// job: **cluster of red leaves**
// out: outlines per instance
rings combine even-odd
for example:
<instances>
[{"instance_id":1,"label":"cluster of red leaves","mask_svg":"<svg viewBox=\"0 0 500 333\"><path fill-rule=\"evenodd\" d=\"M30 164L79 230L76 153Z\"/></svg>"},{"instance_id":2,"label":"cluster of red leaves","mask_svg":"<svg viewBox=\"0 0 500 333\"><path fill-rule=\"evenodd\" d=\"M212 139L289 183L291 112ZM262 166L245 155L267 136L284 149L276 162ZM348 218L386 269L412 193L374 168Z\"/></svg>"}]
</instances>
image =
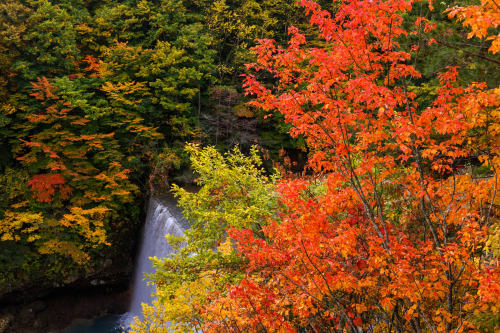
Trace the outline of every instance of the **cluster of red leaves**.
<instances>
[{"instance_id":1,"label":"cluster of red leaves","mask_svg":"<svg viewBox=\"0 0 500 333\"><path fill-rule=\"evenodd\" d=\"M263 236L248 230L229 230L230 237L235 240L238 250L248 261L245 279L222 296L215 297L206 308L206 330L212 332L310 331L319 332L347 329L352 332L383 331L475 331L472 315L480 311L498 312L496 305L500 299L498 259L485 255L483 249L492 215L491 203L495 195L496 177L476 179L464 169L457 168L457 161L478 154L469 143L471 132L480 121L484 107L469 107L474 99L480 106L483 97L498 99L485 91L484 83L461 88L457 83L457 68L450 68L440 75L439 95L429 107L421 107L408 82L421 76L410 63L411 55L398 42L410 32L403 28L404 14L410 10L414 1L390 0L354 0L340 4L333 18L314 1L303 0L299 3L306 9L325 44L320 48L307 47L305 37L295 28L290 29L291 40L287 48L278 47L272 40L261 40L256 48L257 61L248 68L269 73L276 79L272 90L251 75L247 76L245 86L248 93L257 96L252 104L270 112L279 111L291 126L290 135L305 137L312 151L309 164L317 173L324 174L325 194L314 194L310 187L318 186L302 179L282 182L278 189L282 204L278 218L262 228Z\"/></svg>"},{"instance_id":2,"label":"cluster of red leaves","mask_svg":"<svg viewBox=\"0 0 500 333\"><path fill-rule=\"evenodd\" d=\"M52 201L54 196L56 192L60 193L62 199L68 199L72 192L70 187L66 183L65 178L60 174L37 174L39 175L34 175L27 185L33 189L36 200L40 202L44 202L48 203Z\"/></svg>"}]
</instances>

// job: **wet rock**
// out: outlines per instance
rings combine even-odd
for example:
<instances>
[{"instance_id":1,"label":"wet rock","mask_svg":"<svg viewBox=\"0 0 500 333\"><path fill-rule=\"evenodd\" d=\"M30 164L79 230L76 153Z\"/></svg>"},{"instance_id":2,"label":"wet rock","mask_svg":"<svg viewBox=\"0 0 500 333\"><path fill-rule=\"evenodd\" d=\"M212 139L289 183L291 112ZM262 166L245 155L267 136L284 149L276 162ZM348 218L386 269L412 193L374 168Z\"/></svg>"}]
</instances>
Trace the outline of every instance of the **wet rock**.
<instances>
[{"instance_id":1,"label":"wet rock","mask_svg":"<svg viewBox=\"0 0 500 333\"><path fill-rule=\"evenodd\" d=\"M106 281L104 280L99 279L95 279L90 282L90 283L92 286L105 285L106 283Z\"/></svg>"},{"instance_id":2,"label":"wet rock","mask_svg":"<svg viewBox=\"0 0 500 333\"><path fill-rule=\"evenodd\" d=\"M32 310L33 313L38 313L46 309L47 307L46 303L40 300L38 300L28 305L28 308Z\"/></svg>"},{"instance_id":3,"label":"wet rock","mask_svg":"<svg viewBox=\"0 0 500 333\"><path fill-rule=\"evenodd\" d=\"M63 282L67 283L65 284L70 284L78 280L79 278L79 276L77 275L73 275L75 276L71 276Z\"/></svg>"},{"instance_id":4,"label":"wet rock","mask_svg":"<svg viewBox=\"0 0 500 333\"><path fill-rule=\"evenodd\" d=\"M48 323L42 320L38 319L36 319L33 324L33 328L40 329L44 328L48 326Z\"/></svg>"},{"instance_id":5,"label":"wet rock","mask_svg":"<svg viewBox=\"0 0 500 333\"><path fill-rule=\"evenodd\" d=\"M29 322L33 322L35 318L35 314L32 308L31 308L25 307L27 308L24 308L18 313L16 317L16 321L28 323Z\"/></svg>"},{"instance_id":6,"label":"wet rock","mask_svg":"<svg viewBox=\"0 0 500 333\"><path fill-rule=\"evenodd\" d=\"M112 263L113 263L111 259L106 259L103 264L103 267L106 268L111 267Z\"/></svg>"}]
</instances>

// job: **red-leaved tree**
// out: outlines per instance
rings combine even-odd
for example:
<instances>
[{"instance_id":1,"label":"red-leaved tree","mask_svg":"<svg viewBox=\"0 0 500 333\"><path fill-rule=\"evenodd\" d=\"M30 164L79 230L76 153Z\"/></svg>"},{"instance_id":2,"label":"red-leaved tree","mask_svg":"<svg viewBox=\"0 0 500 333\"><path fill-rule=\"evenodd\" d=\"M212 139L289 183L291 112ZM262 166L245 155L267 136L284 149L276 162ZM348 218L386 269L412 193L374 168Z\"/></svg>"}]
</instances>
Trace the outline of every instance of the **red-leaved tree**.
<instances>
[{"instance_id":1,"label":"red-leaved tree","mask_svg":"<svg viewBox=\"0 0 500 333\"><path fill-rule=\"evenodd\" d=\"M299 3L305 8L322 41L319 47L308 47L305 36L294 28L290 29L291 40L285 49L268 40L261 40L256 48L257 62L248 67L253 70L268 73L275 79L273 88L261 83L252 74L246 77L246 92L257 97L252 104L269 112L280 112L291 126L290 135L305 137L311 150L309 164L318 176L314 179L284 180L278 188L282 205L277 217L263 228L263 237L248 230L231 230L230 235L236 242L238 250L248 261L245 278L225 295L215 295L205 309L206 331L263 332L269 331L312 332L346 331L355 332L457 332L478 330L475 318L484 314L497 317L500 298L498 258L483 250L494 215L493 203L498 183L490 151L498 150L498 143L487 134L491 123L484 121L485 114L499 108L498 90L486 90L485 84L459 85L457 68L449 68L439 75L440 87L435 100L429 106L417 103L418 94L409 85L421 76L413 64L410 46L400 41L413 31L417 34L425 19L407 22L414 0L354 0L340 3L333 16L313 1L303 0ZM476 156L491 173L478 179L464 163L471 156Z\"/></svg>"}]
</instances>

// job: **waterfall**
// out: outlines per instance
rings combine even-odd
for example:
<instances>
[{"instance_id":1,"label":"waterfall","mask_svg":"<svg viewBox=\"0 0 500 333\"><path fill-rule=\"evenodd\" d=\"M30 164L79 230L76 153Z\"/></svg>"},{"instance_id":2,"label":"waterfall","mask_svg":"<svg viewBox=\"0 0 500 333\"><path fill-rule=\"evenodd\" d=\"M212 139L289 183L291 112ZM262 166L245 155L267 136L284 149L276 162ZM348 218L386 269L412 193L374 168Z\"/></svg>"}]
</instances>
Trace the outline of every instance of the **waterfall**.
<instances>
[{"instance_id":1,"label":"waterfall","mask_svg":"<svg viewBox=\"0 0 500 333\"><path fill-rule=\"evenodd\" d=\"M146 221L144 228L142 241L140 250L136 265L132 299L130 309L130 315L142 317L142 303L151 304L152 299L151 294L155 291L153 287L147 285L148 279L144 280L144 273L153 273L154 269L150 257L164 258L170 255L173 250L166 240L164 235L171 234L177 236L181 236L184 232L187 222L183 219L179 209L176 205L175 200L151 198L148 205Z\"/></svg>"}]
</instances>

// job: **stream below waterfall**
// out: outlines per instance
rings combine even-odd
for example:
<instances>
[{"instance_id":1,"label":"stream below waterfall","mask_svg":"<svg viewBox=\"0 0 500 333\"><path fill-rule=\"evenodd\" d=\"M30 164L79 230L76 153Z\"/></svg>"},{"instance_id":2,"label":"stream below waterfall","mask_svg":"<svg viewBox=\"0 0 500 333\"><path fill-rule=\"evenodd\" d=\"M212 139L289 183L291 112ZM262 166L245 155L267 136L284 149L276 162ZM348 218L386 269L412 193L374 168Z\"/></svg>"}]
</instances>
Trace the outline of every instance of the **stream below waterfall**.
<instances>
[{"instance_id":1,"label":"stream below waterfall","mask_svg":"<svg viewBox=\"0 0 500 333\"><path fill-rule=\"evenodd\" d=\"M168 197L166 198L150 198L148 205L146 220L143 231L142 238L135 267L132 298L128 312L120 316L110 316L88 320L77 320L69 327L60 333L116 333L121 332L129 326L134 316L141 316L143 303L151 304L154 287L148 285L149 279L145 279L145 273L154 273L154 268L149 257L163 258L169 256L173 250L166 240L165 235L169 234L177 236L181 236L189 225L184 218L174 199Z\"/></svg>"}]
</instances>

